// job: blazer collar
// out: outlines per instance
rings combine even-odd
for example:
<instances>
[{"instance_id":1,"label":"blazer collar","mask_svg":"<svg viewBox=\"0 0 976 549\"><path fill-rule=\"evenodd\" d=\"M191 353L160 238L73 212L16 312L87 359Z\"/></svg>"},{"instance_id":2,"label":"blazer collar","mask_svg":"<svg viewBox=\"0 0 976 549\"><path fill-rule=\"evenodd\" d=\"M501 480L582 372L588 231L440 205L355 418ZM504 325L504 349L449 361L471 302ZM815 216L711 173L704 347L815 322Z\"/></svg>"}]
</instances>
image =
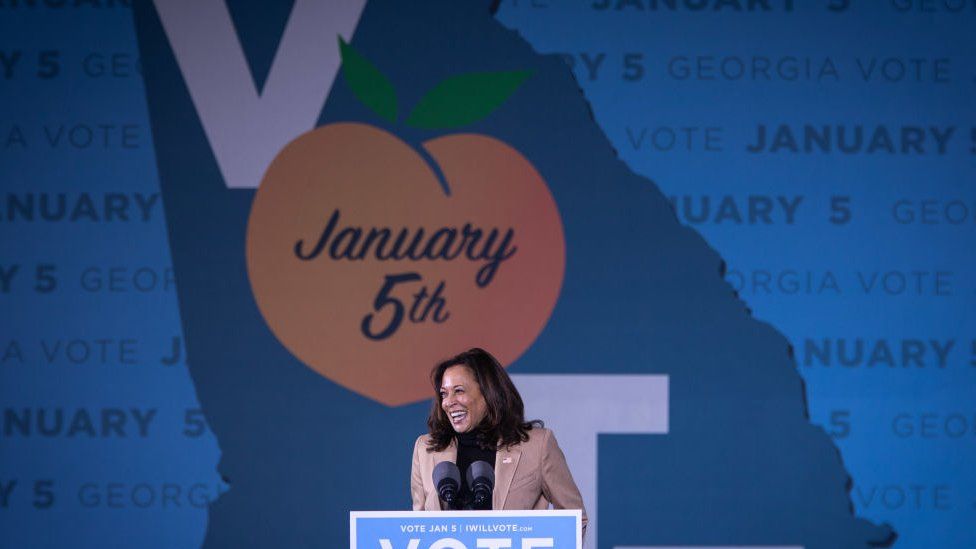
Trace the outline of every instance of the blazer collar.
<instances>
[{"instance_id":1,"label":"blazer collar","mask_svg":"<svg viewBox=\"0 0 976 549\"><path fill-rule=\"evenodd\" d=\"M495 487L493 493L492 509L496 510L503 510L515 472L521 455L520 445L515 445L508 449L500 448L496 451L496 459L494 471L495 475ZM456 446L454 450L456 457Z\"/></svg>"},{"instance_id":2,"label":"blazer collar","mask_svg":"<svg viewBox=\"0 0 976 549\"><path fill-rule=\"evenodd\" d=\"M434 461L434 465L444 461L449 461L453 463L457 463L457 458L458 446L456 438L452 437L449 444L442 452L435 454L436 457Z\"/></svg>"}]
</instances>

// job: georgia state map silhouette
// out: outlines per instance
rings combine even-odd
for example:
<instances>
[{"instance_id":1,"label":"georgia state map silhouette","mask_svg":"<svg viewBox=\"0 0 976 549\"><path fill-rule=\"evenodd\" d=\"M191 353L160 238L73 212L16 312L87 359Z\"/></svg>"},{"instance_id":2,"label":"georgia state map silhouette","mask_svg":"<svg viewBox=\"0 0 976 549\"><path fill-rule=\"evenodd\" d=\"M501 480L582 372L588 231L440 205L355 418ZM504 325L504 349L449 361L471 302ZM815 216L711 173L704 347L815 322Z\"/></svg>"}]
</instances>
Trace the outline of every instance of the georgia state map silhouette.
<instances>
[{"instance_id":1,"label":"georgia state map silhouette","mask_svg":"<svg viewBox=\"0 0 976 549\"><path fill-rule=\"evenodd\" d=\"M497 112L464 130L500 139L528 158L546 181L561 215L566 245L564 279L553 313L536 341L509 369L514 373L579 374L667 374L670 378L670 432L664 436L601 436L599 451L599 547L622 545L801 545L809 549L867 548L892 543L892 530L853 516L848 479L838 452L822 429L809 423L803 384L784 336L753 317L723 278L723 262L697 232L680 224L654 182L632 172L620 159L596 122L567 65L556 55L539 55L517 34L493 19L494 3L487 0L372 0L367 4L350 44L387 73L404 104L414 104L433 83L463 72L519 69L533 73ZM304 366L274 338L257 308L248 279L244 240L255 190L226 188L152 2L138 0L134 10L190 370L202 408L223 452L218 471L231 488L210 506L205 547L344 547L348 542L348 510L409 509L408 480L413 439L423 428L429 402L390 408L341 387ZM292 3L230 1L228 6L259 90L266 77ZM414 145L438 134L383 121L359 101L339 73L317 124L358 120L381 127Z\"/></svg>"}]
</instances>

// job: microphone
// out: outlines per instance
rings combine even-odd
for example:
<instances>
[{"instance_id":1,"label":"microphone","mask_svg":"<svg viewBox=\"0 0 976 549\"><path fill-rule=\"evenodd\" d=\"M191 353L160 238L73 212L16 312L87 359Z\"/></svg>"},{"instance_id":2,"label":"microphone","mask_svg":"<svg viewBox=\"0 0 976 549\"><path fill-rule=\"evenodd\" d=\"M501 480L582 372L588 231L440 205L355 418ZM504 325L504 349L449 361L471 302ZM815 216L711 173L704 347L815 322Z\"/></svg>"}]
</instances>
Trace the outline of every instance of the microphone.
<instances>
[{"instance_id":1,"label":"microphone","mask_svg":"<svg viewBox=\"0 0 976 549\"><path fill-rule=\"evenodd\" d=\"M467 470L466 478L468 486L473 496L472 507L479 510L490 510L493 490L495 478L493 468L487 461L476 461L469 466Z\"/></svg>"},{"instance_id":2,"label":"microphone","mask_svg":"<svg viewBox=\"0 0 976 549\"><path fill-rule=\"evenodd\" d=\"M455 464L449 461L445 461L437 464L434 468L432 475L433 481L440 498L447 503L449 509L456 509L456 501L460 485L461 476L459 470Z\"/></svg>"}]
</instances>

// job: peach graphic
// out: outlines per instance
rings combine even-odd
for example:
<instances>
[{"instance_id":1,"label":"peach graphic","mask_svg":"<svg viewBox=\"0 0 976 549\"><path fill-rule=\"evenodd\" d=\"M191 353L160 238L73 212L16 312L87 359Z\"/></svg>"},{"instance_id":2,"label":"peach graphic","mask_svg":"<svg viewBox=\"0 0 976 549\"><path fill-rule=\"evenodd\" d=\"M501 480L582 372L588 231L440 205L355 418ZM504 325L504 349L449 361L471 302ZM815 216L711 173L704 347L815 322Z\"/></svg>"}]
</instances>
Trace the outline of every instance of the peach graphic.
<instances>
[{"instance_id":1,"label":"peach graphic","mask_svg":"<svg viewBox=\"0 0 976 549\"><path fill-rule=\"evenodd\" d=\"M547 323L558 297L565 267L565 245L559 212L546 184L530 162L508 144L485 135L458 133L427 140L417 150L387 131L362 123L333 123L303 134L283 149L269 167L254 198L246 236L247 267L255 300L272 333L302 363L334 382L386 405L403 405L432 397L427 373L437 361L474 345L488 348L507 367L531 345ZM424 99L407 122L417 127L441 127L482 115L469 110L459 117L438 107L436 97L419 116ZM391 110L356 88L364 81L350 76L348 65L367 63L342 42L345 76L359 97L379 115Z\"/></svg>"}]
</instances>

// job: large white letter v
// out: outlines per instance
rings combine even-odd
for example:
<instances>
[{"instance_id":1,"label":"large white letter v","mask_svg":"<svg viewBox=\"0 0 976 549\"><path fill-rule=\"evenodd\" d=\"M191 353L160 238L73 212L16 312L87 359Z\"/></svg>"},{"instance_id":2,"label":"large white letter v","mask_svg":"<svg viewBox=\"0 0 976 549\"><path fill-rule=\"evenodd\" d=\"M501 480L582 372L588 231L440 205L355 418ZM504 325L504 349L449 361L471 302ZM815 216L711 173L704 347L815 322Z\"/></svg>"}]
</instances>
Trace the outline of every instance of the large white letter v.
<instances>
[{"instance_id":1,"label":"large white letter v","mask_svg":"<svg viewBox=\"0 0 976 549\"><path fill-rule=\"evenodd\" d=\"M296 0L288 20L262 92L258 93L234 26L224 0L155 0L156 8L226 185L232 188L257 188L269 164L284 145L302 133L313 128L330 90L340 64L337 39L340 34L348 39L355 29L366 0Z\"/></svg>"}]
</instances>

